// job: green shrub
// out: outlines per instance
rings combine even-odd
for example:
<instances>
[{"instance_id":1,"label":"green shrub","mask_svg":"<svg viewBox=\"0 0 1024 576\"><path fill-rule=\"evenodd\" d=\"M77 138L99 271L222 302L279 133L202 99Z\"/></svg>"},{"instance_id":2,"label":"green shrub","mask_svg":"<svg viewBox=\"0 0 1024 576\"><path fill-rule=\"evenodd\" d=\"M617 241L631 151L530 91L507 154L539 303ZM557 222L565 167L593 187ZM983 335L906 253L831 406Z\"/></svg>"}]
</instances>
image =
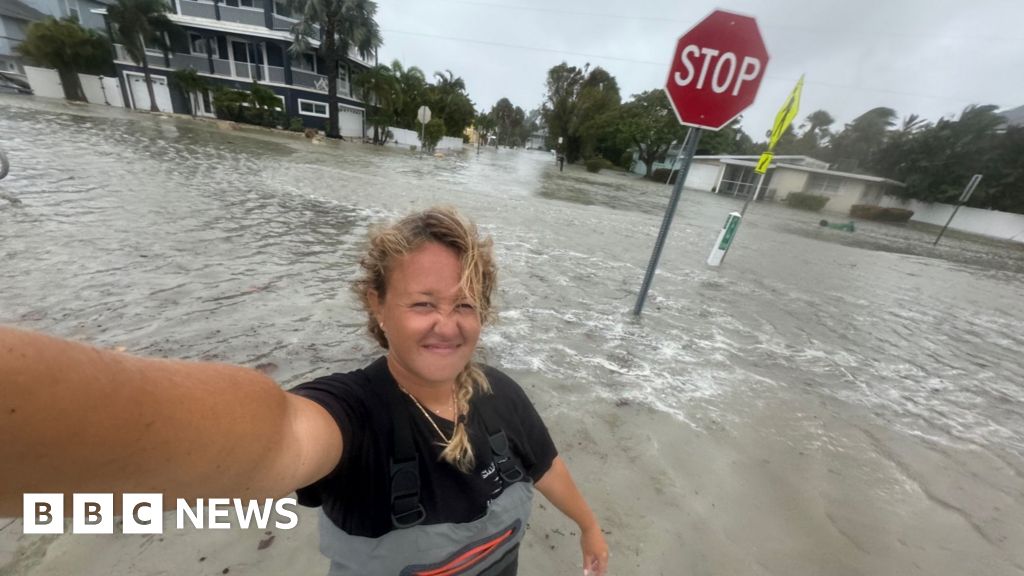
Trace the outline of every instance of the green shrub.
<instances>
[{"instance_id":1,"label":"green shrub","mask_svg":"<svg viewBox=\"0 0 1024 576\"><path fill-rule=\"evenodd\" d=\"M914 213L912 210L890 207L883 207L872 205L857 204L850 207L850 216L864 219L887 222L908 222Z\"/></svg>"},{"instance_id":2,"label":"green shrub","mask_svg":"<svg viewBox=\"0 0 1024 576\"><path fill-rule=\"evenodd\" d=\"M669 180L669 184L674 184L678 175L678 171L673 171L669 168L659 168L652 171L650 179L654 181L664 183L669 177L670 170L672 173L671 180Z\"/></svg>"},{"instance_id":3,"label":"green shrub","mask_svg":"<svg viewBox=\"0 0 1024 576\"><path fill-rule=\"evenodd\" d=\"M809 193L797 192L789 194L786 199L787 206L795 208L818 212L826 205L829 200L827 196L822 196Z\"/></svg>"},{"instance_id":4,"label":"green shrub","mask_svg":"<svg viewBox=\"0 0 1024 576\"><path fill-rule=\"evenodd\" d=\"M215 110L215 114L218 119L243 122L243 115L249 100L249 94L243 91L227 89L219 86L215 91L213 99L213 105Z\"/></svg>"},{"instance_id":5,"label":"green shrub","mask_svg":"<svg viewBox=\"0 0 1024 576\"><path fill-rule=\"evenodd\" d=\"M626 150L620 157L618 165L628 171L632 169L633 164L634 160L634 152Z\"/></svg>"},{"instance_id":6,"label":"green shrub","mask_svg":"<svg viewBox=\"0 0 1024 576\"><path fill-rule=\"evenodd\" d=\"M610 168L614 166L611 162L599 156L595 156L585 161L585 166L587 171L593 173L598 173L600 170Z\"/></svg>"},{"instance_id":7,"label":"green shrub","mask_svg":"<svg viewBox=\"0 0 1024 576\"><path fill-rule=\"evenodd\" d=\"M428 151L433 150L444 135L445 130L445 126L443 122L440 118L434 118L424 126L424 146Z\"/></svg>"},{"instance_id":8,"label":"green shrub","mask_svg":"<svg viewBox=\"0 0 1024 576\"><path fill-rule=\"evenodd\" d=\"M293 117L289 120L288 127L289 130L295 132L302 132L304 128L303 122L300 117Z\"/></svg>"}]
</instances>

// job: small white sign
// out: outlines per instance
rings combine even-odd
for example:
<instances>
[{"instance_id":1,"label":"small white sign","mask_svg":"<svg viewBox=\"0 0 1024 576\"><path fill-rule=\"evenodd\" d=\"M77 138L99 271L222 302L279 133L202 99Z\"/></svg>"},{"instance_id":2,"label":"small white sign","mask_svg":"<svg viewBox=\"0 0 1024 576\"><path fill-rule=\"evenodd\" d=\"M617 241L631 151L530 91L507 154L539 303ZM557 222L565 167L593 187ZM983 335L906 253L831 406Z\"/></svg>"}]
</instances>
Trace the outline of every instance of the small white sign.
<instances>
[{"instance_id":1,"label":"small white sign","mask_svg":"<svg viewBox=\"0 0 1024 576\"><path fill-rule=\"evenodd\" d=\"M417 114L417 118L421 124L426 124L430 122L431 118L431 111L428 107L424 105L419 108Z\"/></svg>"}]
</instances>

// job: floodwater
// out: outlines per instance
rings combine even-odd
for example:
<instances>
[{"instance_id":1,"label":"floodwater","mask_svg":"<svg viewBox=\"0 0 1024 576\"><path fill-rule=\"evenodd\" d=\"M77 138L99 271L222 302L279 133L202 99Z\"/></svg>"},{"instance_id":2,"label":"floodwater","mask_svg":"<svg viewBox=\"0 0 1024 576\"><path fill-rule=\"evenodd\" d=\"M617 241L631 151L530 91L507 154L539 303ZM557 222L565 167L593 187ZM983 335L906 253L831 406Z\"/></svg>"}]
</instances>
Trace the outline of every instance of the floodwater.
<instances>
[{"instance_id":1,"label":"floodwater","mask_svg":"<svg viewBox=\"0 0 1024 576\"><path fill-rule=\"evenodd\" d=\"M0 200L0 322L150 355L278 366L273 376L287 387L326 372L356 368L378 353L362 333L365 319L347 290L370 225L435 203L459 206L494 237L500 269L500 321L483 335L483 356L528 382L531 374L543 374L545 404L565 412L593 400L650 406L699 428L711 420L725 426L744 417L734 399L756 404L760 398L820 398L836 408L934 446L980 449L1011 469L1018 503L1024 463L1024 247L949 234L933 249L934 230L859 222L855 233L819 228L821 216L762 202L753 206L722 269L709 269L703 262L727 213L740 207L739 200L685 191L642 320L631 313L668 197L668 187L618 173L588 174L572 166L561 174L548 154L524 151L467 151L442 158L422 157L405 150L344 143L311 144L303 138L254 129L223 131L213 124L0 95L0 146L10 154L11 172L0 189L22 201L18 206Z\"/></svg>"}]
</instances>

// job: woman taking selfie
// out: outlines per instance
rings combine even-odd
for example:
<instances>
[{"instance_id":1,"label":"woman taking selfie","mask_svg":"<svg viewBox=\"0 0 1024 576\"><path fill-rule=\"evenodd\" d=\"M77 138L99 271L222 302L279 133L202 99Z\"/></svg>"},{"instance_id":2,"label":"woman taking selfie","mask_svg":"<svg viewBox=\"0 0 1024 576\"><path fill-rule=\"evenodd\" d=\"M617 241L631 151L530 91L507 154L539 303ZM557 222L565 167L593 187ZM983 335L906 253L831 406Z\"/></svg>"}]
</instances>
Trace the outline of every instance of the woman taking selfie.
<instances>
[{"instance_id":1,"label":"woman taking selfie","mask_svg":"<svg viewBox=\"0 0 1024 576\"><path fill-rule=\"evenodd\" d=\"M584 572L604 575L609 554L599 524L572 480L536 410L517 383L499 371L472 361L482 327L494 319L491 301L497 278L490 241L479 238L475 226L451 209L429 209L374 232L354 288L366 312L368 331L387 353L361 370L322 377L285 392L260 373L237 366L137 358L26 332L0 328L0 437L15 439L0 444L0 460L14 470L0 491L0 516L20 514L23 492L115 492L162 492L166 498L280 497L297 490L300 504L320 507L320 549L331 561L330 575L516 575L519 549L536 489L580 527Z\"/></svg>"}]
</instances>

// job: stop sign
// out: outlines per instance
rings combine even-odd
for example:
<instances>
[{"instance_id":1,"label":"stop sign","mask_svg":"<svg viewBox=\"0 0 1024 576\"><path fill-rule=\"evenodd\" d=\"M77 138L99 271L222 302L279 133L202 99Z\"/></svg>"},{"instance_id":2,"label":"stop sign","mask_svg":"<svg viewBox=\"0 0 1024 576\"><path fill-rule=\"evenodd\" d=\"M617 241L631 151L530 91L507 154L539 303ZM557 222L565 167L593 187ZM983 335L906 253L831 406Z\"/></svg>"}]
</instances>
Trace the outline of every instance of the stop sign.
<instances>
[{"instance_id":1,"label":"stop sign","mask_svg":"<svg viewBox=\"0 0 1024 576\"><path fill-rule=\"evenodd\" d=\"M716 10L678 39L666 85L667 95L681 123L695 127L717 130L725 126L754 101L768 61L768 55L755 20L750 17Z\"/></svg>"}]
</instances>

